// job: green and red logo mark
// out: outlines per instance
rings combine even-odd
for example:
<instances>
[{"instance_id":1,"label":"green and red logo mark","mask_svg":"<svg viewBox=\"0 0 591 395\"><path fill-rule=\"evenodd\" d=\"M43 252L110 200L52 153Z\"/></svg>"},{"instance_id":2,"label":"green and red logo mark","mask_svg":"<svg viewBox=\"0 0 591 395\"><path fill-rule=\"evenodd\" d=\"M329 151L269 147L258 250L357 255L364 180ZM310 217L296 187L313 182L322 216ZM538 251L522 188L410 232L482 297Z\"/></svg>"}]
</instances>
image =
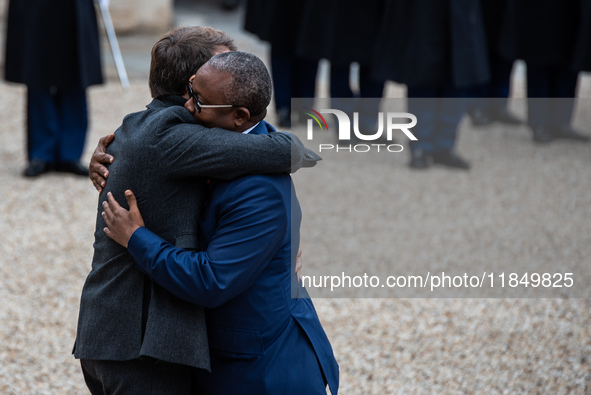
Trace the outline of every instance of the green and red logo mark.
<instances>
[{"instance_id":1,"label":"green and red logo mark","mask_svg":"<svg viewBox=\"0 0 591 395\"><path fill-rule=\"evenodd\" d=\"M328 131L328 127L326 121L322 115L318 112L311 108L303 107L304 109L309 110L313 113L306 112L305 114L313 118L320 127L322 131L323 129L323 124L326 129L326 131ZM322 120L322 123L319 121Z\"/></svg>"}]
</instances>

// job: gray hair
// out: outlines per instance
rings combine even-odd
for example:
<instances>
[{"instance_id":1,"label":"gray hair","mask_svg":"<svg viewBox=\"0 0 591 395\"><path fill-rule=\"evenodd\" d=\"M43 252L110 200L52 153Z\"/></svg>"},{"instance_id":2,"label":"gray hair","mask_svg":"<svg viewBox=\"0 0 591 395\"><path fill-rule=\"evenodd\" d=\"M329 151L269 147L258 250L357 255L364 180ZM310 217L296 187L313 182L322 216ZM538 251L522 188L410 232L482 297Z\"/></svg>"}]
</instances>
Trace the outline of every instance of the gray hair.
<instances>
[{"instance_id":1,"label":"gray hair","mask_svg":"<svg viewBox=\"0 0 591 395\"><path fill-rule=\"evenodd\" d=\"M210 59L205 65L219 71L229 74L232 78L232 82L226 87L222 93L226 103L242 106L248 108L254 121L262 120L266 114L266 109L271 100L272 92L272 84L270 74L262 60L252 54L244 52L235 51L217 54Z\"/></svg>"}]
</instances>

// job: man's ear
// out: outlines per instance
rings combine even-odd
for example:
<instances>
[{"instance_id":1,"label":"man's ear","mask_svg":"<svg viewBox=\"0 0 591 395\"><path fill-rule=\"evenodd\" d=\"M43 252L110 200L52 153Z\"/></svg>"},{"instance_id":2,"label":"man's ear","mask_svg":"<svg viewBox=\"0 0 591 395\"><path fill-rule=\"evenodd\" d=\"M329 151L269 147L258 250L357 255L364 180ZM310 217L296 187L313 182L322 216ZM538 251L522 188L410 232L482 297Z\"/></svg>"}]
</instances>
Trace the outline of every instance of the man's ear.
<instances>
[{"instance_id":1,"label":"man's ear","mask_svg":"<svg viewBox=\"0 0 591 395\"><path fill-rule=\"evenodd\" d=\"M187 87L185 85L185 94L182 96L189 100L192 99L189 96L189 91ZM196 76L196 74L193 74L189 79L189 84L192 84L193 81Z\"/></svg>"},{"instance_id":2,"label":"man's ear","mask_svg":"<svg viewBox=\"0 0 591 395\"><path fill-rule=\"evenodd\" d=\"M250 111L245 107L239 107L234 109L234 122L237 127L240 127L250 120Z\"/></svg>"}]
</instances>

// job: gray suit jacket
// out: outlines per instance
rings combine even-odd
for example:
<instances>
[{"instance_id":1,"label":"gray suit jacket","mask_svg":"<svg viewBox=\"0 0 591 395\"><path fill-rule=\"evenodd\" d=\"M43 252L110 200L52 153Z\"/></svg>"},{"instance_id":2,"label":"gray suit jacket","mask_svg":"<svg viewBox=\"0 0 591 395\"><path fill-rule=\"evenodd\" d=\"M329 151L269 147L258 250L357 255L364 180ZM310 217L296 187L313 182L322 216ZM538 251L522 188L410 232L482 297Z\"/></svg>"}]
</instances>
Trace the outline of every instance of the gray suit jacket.
<instances>
[{"instance_id":1,"label":"gray suit jacket","mask_svg":"<svg viewBox=\"0 0 591 395\"><path fill-rule=\"evenodd\" d=\"M202 308L177 298L162 288L134 267L134 261L125 248L108 238L103 231L105 224L100 214L107 192L111 191L119 203L127 207L123 192L126 188L134 191L147 227L178 247L192 249L198 247L197 232L198 216L202 207L207 177L229 179L247 174L289 172L303 166L313 166L316 158L307 159L309 154L297 138L289 134L249 135L217 129L207 129L196 124L191 114L182 106L185 100L178 96L166 96L153 100L146 110L126 116L108 150L115 158L106 187L100 196L98 205L92 269L87 278L82 293L74 354L77 359L126 360L147 356L169 362L209 369L209 357L205 324Z\"/></svg>"}]
</instances>

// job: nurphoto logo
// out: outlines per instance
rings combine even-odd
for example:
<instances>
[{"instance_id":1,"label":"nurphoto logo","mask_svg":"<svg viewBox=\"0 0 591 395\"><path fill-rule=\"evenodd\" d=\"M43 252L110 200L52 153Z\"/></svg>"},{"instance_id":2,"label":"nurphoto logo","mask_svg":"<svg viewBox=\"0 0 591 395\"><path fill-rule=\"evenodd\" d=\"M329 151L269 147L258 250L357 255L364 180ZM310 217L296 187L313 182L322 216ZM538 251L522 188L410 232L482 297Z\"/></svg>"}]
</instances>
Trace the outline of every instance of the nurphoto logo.
<instances>
[{"instance_id":1,"label":"nurphoto logo","mask_svg":"<svg viewBox=\"0 0 591 395\"><path fill-rule=\"evenodd\" d=\"M319 144L319 151L354 152L365 152L376 151L399 152L403 151L403 146L395 142L393 136L402 135L412 141L418 141L410 129L417 125L417 119L415 115L407 112L379 112L377 116L377 131L361 131L359 127L359 113L354 111L352 124L348 114L342 110L334 109L322 109L318 111L304 106L304 114L310 117L307 121L307 140L314 140L314 129L323 133L329 132L328 124L323 114L331 114L336 116L338 144Z\"/></svg>"}]
</instances>

